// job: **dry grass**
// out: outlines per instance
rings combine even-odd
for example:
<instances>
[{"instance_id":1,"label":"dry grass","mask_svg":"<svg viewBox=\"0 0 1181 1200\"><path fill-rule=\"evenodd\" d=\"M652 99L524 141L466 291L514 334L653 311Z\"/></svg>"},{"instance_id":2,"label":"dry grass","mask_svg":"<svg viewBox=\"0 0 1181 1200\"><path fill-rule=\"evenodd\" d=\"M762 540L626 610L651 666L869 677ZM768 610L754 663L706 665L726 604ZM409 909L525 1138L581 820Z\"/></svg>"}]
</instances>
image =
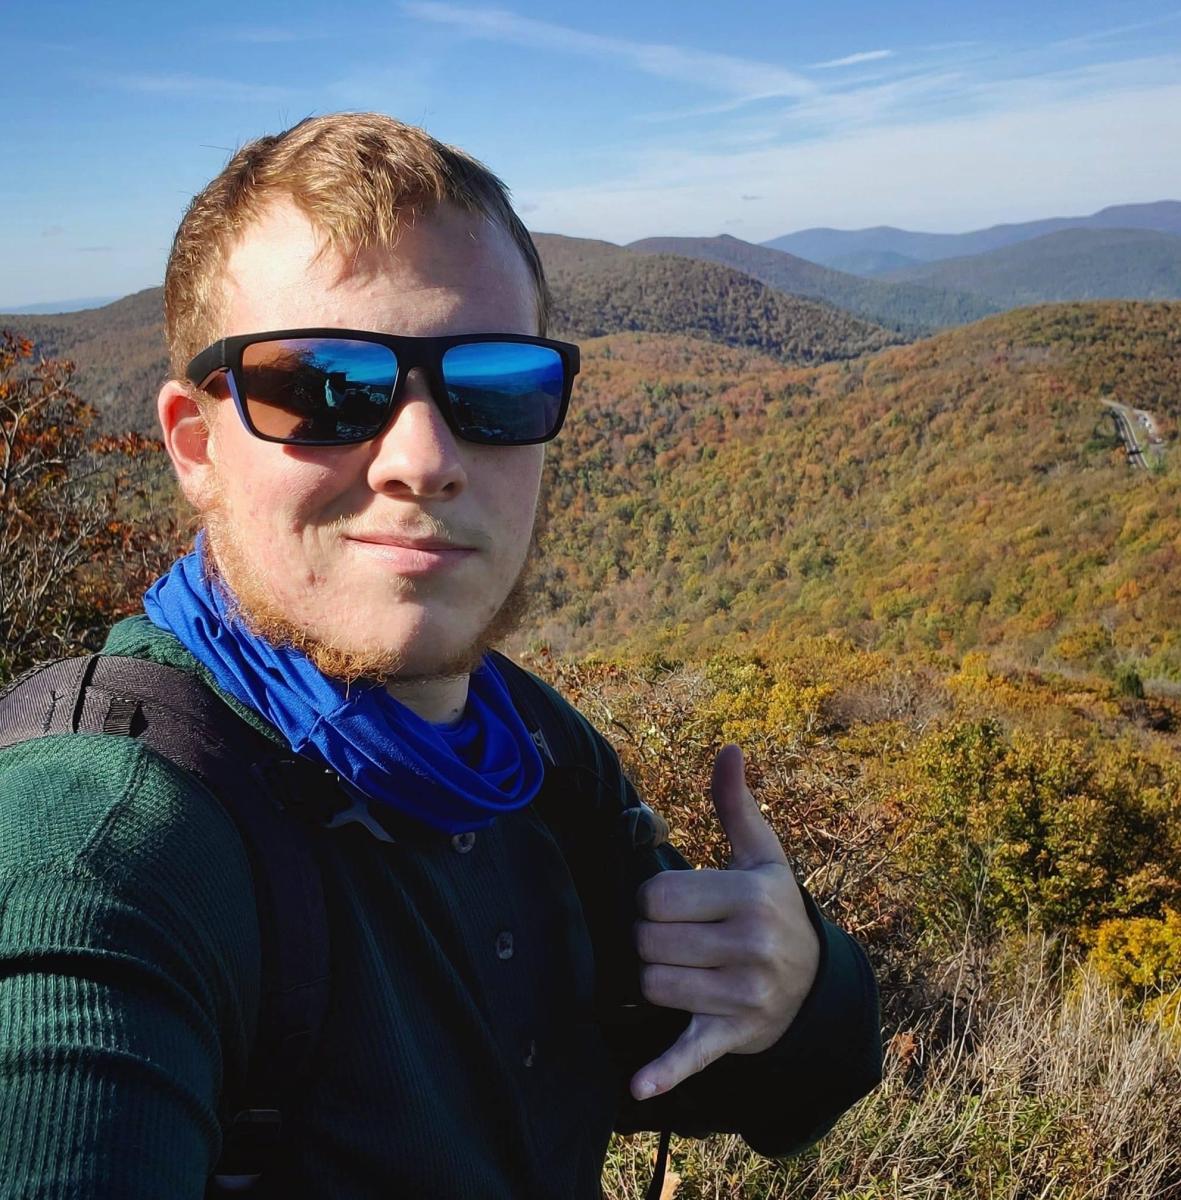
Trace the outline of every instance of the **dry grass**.
<instances>
[{"instance_id":1,"label":"dry grass","mask_svg":"<svg viewBox=\"0 0 1181 1200\"><path fill-rule=\"evenodd\" d=\"M953 992L947 1002L959 1012L956 1027L937 1044L934 1028L947 1025L947 1010L927 1028L900 1031L891 1037L883 1085L846 1115L820 1144L797 1158L774 1164L751 1153L736 1136L696 1141L674 1139L668 1198L747 1197L756 1200L934 1200L951 1196L995 1200L1178 1200L1181 1196L1181 1028L1168 1030L1127 1010L1092 970L1068 963L1046 942L1032 940L991 957L986 979L969 1005ZM603 1178L607 1200L640 1200L651 1176L655 1136L615 1139ZM965 974L949 963L954 978Z\"/></svg>"}]
</instances>

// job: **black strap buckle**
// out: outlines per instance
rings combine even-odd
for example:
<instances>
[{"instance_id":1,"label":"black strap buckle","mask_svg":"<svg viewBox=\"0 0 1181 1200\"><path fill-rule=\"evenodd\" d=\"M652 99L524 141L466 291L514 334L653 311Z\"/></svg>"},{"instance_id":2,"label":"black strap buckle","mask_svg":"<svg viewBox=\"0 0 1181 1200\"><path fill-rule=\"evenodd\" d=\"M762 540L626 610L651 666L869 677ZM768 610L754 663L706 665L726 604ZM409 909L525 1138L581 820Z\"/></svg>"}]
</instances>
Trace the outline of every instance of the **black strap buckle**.
<instances>
[{"instance_id":1,"label":"black strap buckle","mask_svg":"<svg viewBox=\"0 0 1181 1200\"><path fill-rule=\"evenodd\" d=\"M669 829L663 817L645 803L641 802L639 804L623 809L619 817L619 835L625 846L635 849L654 849L668 841Z\"/></svg>"}]
</instances>

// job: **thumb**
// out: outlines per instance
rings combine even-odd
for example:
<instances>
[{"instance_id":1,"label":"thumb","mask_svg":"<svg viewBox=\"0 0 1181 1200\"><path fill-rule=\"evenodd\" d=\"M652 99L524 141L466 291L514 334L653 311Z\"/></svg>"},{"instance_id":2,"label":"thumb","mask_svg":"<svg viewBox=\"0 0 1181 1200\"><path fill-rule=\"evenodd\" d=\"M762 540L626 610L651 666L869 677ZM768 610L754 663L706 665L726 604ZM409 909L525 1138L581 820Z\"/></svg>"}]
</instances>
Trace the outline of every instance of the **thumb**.
<instances>
[{"instance_id":1,"label":"thumb","mask_svg":"<svg viewBox=\"0 0 1181 1200\"><path fill-rule=\"evenodd\" d=\"M738 745L730 744L721 748L715 760L711 782L711 794L721 824L731 846L730 869L750 869L769 863L788 865L788 860L777 836L765 820L745 781L743 753Z\"/></svg>"}]
</instances>

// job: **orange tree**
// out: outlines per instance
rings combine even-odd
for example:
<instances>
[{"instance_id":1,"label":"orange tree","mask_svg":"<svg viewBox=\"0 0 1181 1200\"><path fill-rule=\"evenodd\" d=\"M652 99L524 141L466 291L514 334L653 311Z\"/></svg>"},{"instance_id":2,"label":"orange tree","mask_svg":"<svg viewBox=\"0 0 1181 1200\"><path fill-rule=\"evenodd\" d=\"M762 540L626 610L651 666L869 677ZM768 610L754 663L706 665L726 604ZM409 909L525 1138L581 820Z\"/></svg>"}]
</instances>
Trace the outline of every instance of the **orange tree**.
<instances>
[{"instance_id":1,"label":"orange tree","mask_svg":"<svg viewBox=\"0 0 1181 1200\"><path fill-rule=\"evenodd\" d=\"M7 331L0 333L0 569L0 681L39 661L93 646L111 620L137 609L142 588L171 559L179 540L175 517L135 518L130 515L137 508L145 514L153 508L146 491L152 478L160 479L160 444L139 434L101 435L94 430L96 411L72 390L73 363L40 356L30 340Z\"/></svg>"}]
</instances>

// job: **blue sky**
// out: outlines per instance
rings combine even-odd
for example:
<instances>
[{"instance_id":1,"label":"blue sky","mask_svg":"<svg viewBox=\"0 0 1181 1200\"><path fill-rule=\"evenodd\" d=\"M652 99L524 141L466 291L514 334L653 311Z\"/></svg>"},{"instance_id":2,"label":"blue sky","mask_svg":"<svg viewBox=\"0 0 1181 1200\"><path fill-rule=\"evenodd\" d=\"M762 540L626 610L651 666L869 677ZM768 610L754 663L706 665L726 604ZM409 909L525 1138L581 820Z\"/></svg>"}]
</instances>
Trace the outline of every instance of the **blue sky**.
<instances>
[{"instance_id":1,"label":"blue sky","mask_svg":"<svg viewBox=\"0 0 1181 1200\"><path fill-rule=\"evenodd\" d=\"M992 0L988 3L764 0L736 4L683 0L479 4L426 0L202 4L46 0L5 7L0 141L0 308L75 297L122 294L160 282L171 234L189 198L243 141L315 112L374 108L416 123L478 155L506 179L530 228L622 242L645 236L731 234L756 242L816 224L850 228L879 223L951 232L1007 221L1091 212L1107 204L1181 197L1181 6L1099 0Z\"/></svg>"}]
</instances>

